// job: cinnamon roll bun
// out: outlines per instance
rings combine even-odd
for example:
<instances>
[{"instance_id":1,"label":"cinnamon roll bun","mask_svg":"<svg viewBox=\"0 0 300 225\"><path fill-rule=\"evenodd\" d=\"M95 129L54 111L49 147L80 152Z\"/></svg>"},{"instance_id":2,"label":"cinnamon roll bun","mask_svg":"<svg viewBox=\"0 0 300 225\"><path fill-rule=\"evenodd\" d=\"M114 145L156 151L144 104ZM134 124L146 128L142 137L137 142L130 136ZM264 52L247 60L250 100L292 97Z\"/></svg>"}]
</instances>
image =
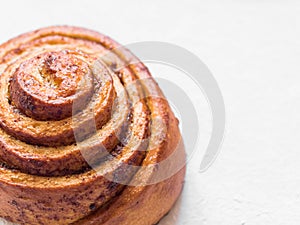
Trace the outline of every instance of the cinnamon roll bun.
<instances>
[{"instance_id":1,"label":"cinnamon roll bun","mask_svg":"<svg viewBox=\"0 0 300 225\"><path fill-rule=\"evenodd\" d=\"M178 197L182 189L185 172L185 154L177 120L162 92L146 67L129 51L108 37L96 32L82 28L66 26L55 26L41 29L21 35L8 41L0 46L0 216L9 221L20 224L95 224L148 225L157 223L170 209Z\"/></svg>"}]
</instances>

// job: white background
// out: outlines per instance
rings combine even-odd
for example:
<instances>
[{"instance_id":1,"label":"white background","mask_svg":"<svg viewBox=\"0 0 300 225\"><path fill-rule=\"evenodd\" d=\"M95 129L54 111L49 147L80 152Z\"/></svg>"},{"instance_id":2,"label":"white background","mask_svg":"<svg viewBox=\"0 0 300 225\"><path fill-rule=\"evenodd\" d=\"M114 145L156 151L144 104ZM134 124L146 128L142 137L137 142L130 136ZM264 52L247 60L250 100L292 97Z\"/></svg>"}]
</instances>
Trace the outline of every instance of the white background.
<instances>
[{"instance_id":1,"label":"white background","mask_svg":"<svg viewBox=\"0 0 300 225\"><path fill-rule=\"evenodd\" d=\"M43 26L68 24L90 28L106 34L123 44L127 44L140 41L164 41L179 45L193 52L208 66L218 82L225 100L227 116L226 135L220 154L214 164L204 173L198 173L201 156L201 152L205 147L209 135L210 119L208 110L204 103L198 105L201 112L200 124L202 130L199 146L199 150L189 162L185 188L181 199L169 215L159 224L164 225L216 225L279 225L283 224L292 225L300 224L300 134L299 130L300 122L299 112L300 106L300 1L269 0L211 1L176 1L172 0L130 1L102 1L98 0L72 1L45 0L39 1L10 1L1 2L0 25L0 41L3 42L17 35ZM149 65L151 71L158 71L153 67Z\"/></svg>"}]
</instances>

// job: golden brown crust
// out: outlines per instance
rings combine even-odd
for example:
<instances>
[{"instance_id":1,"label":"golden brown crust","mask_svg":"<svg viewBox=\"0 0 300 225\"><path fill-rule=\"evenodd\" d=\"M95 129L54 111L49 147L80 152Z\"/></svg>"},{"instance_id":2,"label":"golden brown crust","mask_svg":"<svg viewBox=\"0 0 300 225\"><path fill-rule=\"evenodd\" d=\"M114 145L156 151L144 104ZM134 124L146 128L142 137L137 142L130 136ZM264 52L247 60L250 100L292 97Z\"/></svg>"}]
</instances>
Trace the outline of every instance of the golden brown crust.
<instances>
[{"instance_id":1,"label":"golden brown crust","mask_svg":"<svg viewBox=\"0 0 300 225\"><path fill-rule=\"evenodd\" d=\"M19 110L28 116L38 120L60 120L72 116L72 108L75 97L79 104L80 102L78 110L83 110L85 106L92 94L93 88L93 78L87 63L71 54L67 51L61 51L59 52L49 52L43 53L23 62L15 71L10 82L9 90L12 103L14 103ZM78 87L79 83L82 87Z\"/></svg>"},{"instance_id":2,"label":"golden brown crust","mask_svg":"<svg viewBox=\"0 0 300 225\"><path fill-rule=\"evenodd\" d=\"M149 225L158 222L162 216L168 212L179 195L182 188L185 171L185 156L177 121L161 91L145 66L131 53L109 38L96 32L82 28L63 26L57 26L42 29L21 35L0 46L0 132L0 177L0 216L10 221L22 224L116 224L126 225L133 224Z\"/></svg>"}]
</instances>

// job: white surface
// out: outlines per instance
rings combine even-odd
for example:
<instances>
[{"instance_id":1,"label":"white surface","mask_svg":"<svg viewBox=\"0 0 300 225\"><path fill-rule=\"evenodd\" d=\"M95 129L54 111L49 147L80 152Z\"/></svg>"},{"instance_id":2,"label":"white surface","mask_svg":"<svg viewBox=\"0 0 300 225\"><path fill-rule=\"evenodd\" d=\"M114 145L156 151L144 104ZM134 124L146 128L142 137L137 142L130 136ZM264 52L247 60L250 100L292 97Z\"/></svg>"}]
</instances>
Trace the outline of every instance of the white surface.
<instances>
[{"instance_id":1,"label":"white surface","mask_svg":"<svg viewBox=\"0 0 300 225\"><path fill-rule=\"evenodd\" d=\"M1 5L2 11L0 15L1 26L0 41L2 42L21 33L44 26L59 24L67 24L87 27L106 34L123 44L148 40L165 41L179 45L195 53L208 65L218 82L224 95L227 113L227 134L220 154L213 166L205 173L198 173L202 151L207 143L210 127L209 115L204 104L198 107L203 111L202 124L202 134L198 153L189 161L185 188L181 200L166 219L160 224L197 225L264 225L268 224L279 225L284 224L295 225L300 223L300 162L299 145L300 75L300 3L296 1L247 0L239 1L185 1L180 3L173 0L163 1L154 0L145 2L139 1L57 1L15 1L11 0Z\"/></svg>"}]
</instances>

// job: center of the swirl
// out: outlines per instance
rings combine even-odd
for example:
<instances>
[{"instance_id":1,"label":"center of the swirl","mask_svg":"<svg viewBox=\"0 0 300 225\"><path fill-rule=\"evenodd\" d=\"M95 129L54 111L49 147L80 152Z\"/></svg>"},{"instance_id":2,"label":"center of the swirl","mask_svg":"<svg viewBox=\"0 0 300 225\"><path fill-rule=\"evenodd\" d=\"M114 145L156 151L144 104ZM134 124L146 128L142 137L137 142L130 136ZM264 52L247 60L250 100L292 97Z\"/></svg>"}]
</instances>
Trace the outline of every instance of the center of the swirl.
<instances>
[{"instance_id":1,"label":"center of the swirl","mask_svg":"<svg viewBox=\"0 0 300 225\"><path fill-rule=\"evenodd\" d=\"M54 54L48 53L42 61L41 67L39 69L40 75L44 81L45 85L44 86L44 90L48 90L45 93L49 99L55 99L59 96L66 97L75 94L78 85L80 80L89 70L88 66L81 60L75 57L71 57L63 54Z\"/></svg>"},{"instance_id":2,"label":"center of the swirl","mask_svg":"<svg viewBox=\"0 0 300 225\"><path fill-rule=\"evenodd\" d=\"M85 106L92 94L93 88L93 76L88 64L81 59L67 51L62 51L58 52L51 52L43 53L23 62L17 69L13 75L10 84L10 95L12 103L21 111L27 115L38 120L59 120L68 117L72 115L72 108L74 101L76 101L76 105Z\"/></svg>"}]
</instances>

